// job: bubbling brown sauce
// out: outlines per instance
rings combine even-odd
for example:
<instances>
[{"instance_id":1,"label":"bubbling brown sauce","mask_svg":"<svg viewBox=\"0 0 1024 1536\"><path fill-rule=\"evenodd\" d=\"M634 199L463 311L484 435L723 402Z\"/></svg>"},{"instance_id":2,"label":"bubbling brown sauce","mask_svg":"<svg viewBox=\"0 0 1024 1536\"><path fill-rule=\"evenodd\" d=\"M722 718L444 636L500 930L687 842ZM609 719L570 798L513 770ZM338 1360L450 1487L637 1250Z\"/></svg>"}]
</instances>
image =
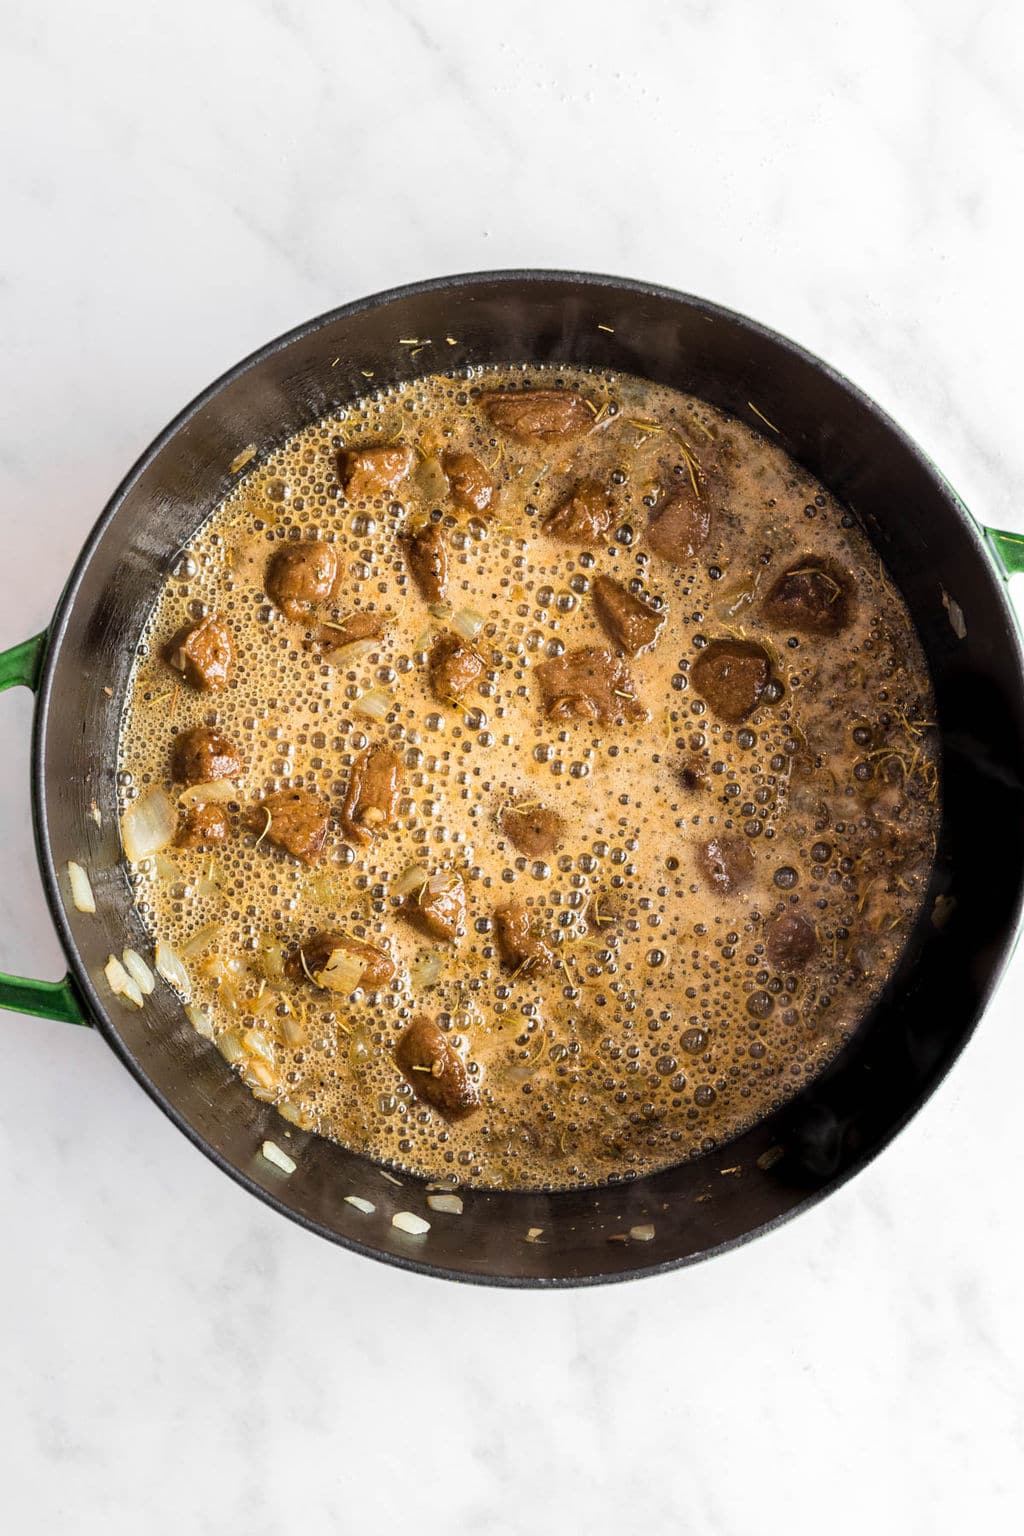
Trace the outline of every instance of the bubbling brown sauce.
<instances>
[{"instance_id":1,"label":"bubbling brown sauce","mask_svg":"<svg viewBox=\"0 0 1024 1536\"><path fill-rule=\"evenodd\" d=\"M172 744L189 727L212 726L235 747L243 765L218 813L228 835L210 849L172 847L132 868L137 903L152 936L184 960L203 1027L256 1093L292 1121L389 1165L430 1178L497 1187L562 1187L638 1176L723 1144L805 1086L847 1040L895 964L925 894L939 813L933 701L924 657L905 606L854 518L772 441L694 398L624 375L518 366L428 377L377 392L304 430L249 471L197 532L165 585L144 633L122 724L119 770L124 809L157 787L172 793ZM295 965L298 946L324 930L385 948L395 971L377 990L329 991ZM459 1061L472 1112L448 1117L395 1063L399 1037L418 1018L437 1026ZM329 602L287 619L263 586L274 551L313 538L331 545L338 575ZM342 817L355 762L374 744L390 745L400 760L397 819L366 843L343 833ZM284 788L315 789L334 813L321 855L307 865L259 836L259 799ZM551 696L538 669L582 647L607 649L618 662L618 721ZM227 628L235 653L226 687L201 693L167 666L163 651L175 632L214 612ZM519 435L481 407L482 394L535 389L580 395L587 415L560 438ZM397 443L412 449L410 472L382 496L342 490L338 450ZM464 697L437 701L428 682L434 637L480 624L469 643L482 664ZM462 878L466 907L462 937L435 938L403 912L430 877ZM429 606L409 571L407 536L432 521L441 528L449 565L446 598ZM548 963L503 963L495 912L516 902ZM645 605L637 621L653 642L633 656L616 647L597 610ZM540 818L563 818L554 852L519 852L502 826L514 806L523 846ZM385 636L336 650L352 614L387 616ZM496 492L489 500L463 474L457 499L454 452L473 454ZM580 488L586 535L551 516Z\"/></svg>"}]
</instances>

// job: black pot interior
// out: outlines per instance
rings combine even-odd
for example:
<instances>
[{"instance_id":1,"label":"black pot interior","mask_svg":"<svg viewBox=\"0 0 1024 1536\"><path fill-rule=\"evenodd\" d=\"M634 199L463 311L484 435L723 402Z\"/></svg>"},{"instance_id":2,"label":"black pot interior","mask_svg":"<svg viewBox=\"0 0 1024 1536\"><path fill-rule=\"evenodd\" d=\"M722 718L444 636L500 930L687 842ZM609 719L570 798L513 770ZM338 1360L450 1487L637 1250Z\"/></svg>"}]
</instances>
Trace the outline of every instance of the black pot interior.
<instances>
[{"instance_id":1,"label":"black pot interior","mask_svg":"<svg viewBox=\"0 0 1024 1536\"><path fill-rule=\"evenodd\" d=\"M973 525L933 468L872 404L799 348L739 317L670 292L609 279L513 272L429 284L341 310L270 346L215 385L165 433L121 486L84 555L58 613L38 717L36 803L40 847L52 901L81 989L109 1040L180 1127L247 1187L326 1236L393 1262L469 1279L524 1284L574 1283L622 1277L699 1258L775 1224L841 1181L882 1147L935 1086L968 1037L1012 942L1018 918L1024 862L1024 708L1020 648L1002 588ZM423 1185L407 1177L398 1186L366 1160L289 1127L249 1092L187 1023L177 1000L162 984L141 1015L123 1010L104 987L102 965L128 941L147 946L119 860L114 775L119 712L138 634L177 551L232 483L229 465L248 443L265 450L366 388L365 370L381 385L421 372L525 359L625 370L693 391L767 432L750 401L777 427L784 446L845 501L862 521L913 611L932 669L944 746L944 814L933 891L898 972L857 1035L828 1071L770 1120L703 1159L624 1185L550 1195L466 1192L463 1216L433 1214L428 1235L410 1237L390 1225L395 1211L425 1212ZM65 912L54 874L72 857L92 871L99 918ZM291 1151L299 1167L286 1179L257 1152L266 1137ZM369 1217L344 1202L349 1193L374 1201ZM398 338L436 339L414 357ZM650 1224L654 1239L633 1239L629 1229ZM94 800L103 814L100 828L88 813Z\"/></svg>"}]
</instances>

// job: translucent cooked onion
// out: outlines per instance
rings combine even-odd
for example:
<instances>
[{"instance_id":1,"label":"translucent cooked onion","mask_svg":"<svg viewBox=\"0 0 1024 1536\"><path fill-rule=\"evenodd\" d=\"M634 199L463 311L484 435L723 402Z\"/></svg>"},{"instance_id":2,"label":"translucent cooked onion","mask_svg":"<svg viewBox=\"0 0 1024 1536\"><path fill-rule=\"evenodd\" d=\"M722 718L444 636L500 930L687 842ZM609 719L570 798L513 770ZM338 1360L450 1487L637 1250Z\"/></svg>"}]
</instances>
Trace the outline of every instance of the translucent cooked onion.
<instances>
[{"instance_id":1,"label":"translucent cooked onion","mask_svg":"<svg viewBox=\"0 0 1024 1536\"><path fill-rule=\"evenodd\" d=\"M212 1018L207 1009L197 1004L187 1004L184 1010L186 1015L196 1032L207 1039L213 1040L215 1032ZM232 1036L225 1036L219 1044L222 1053L228 1061L238 1060L242 1054L239 1047L237 1056L232 1056L225 1047L231 1041L237 1048L237 1043Z\"/></svg>"},{"instance_id":2,"label":"translucent cooked onion","mask_svg":"<svg viewBox=\"0 0 1024 1536\"><path fill-rule=\"evenodd\" d=\"M379 722L385 720L393 705L392 695L383 690L371 690L361 695L351 706L353 713L360 714Z\"/></svg>"},{"instance_id":3,"label":"translucent cooked onion","mask_svg":"<svg viewBox=\"0 0 1024 1536\"><path fill-rule=\"evenodd\" d=\"M225 803L238 799L239 791L236 785L228 778L189 786L178 795L178 804L186 808L196 804Z\"/></svg>"},{"instance_id":4,"label":"translucent cooked onion","mask_svg":"<svg viewBox=\"0 0 1024 1536\"><path fill-rule=\"evenodd\" d=\"M330 658L335 664L345 666L357 662L370 653L379 648L380 641L368 638L351 641L331 651Z\"/></svg>"},{"instance_id":5,"label":"translucent cooked onion","mask_svg":"<svg viewBox=\"0 0 1024 1536\"><path fill-rule=\"evenodd\" d=\"M269 934L264 934L260 938L253 962L253 968L269 982L281 981L284 977L284 954L282 946Z\"/></svg>"},{"instance_id":6,"label":"translucent cooked onion","mask_svg":"<svg viewBox=\"0 0 1024 1536\"><path fill-rule=\"evenodd\" d=\"M655 1235L655 1228L653 1224L640 1224L634 1226L629 1229L629 1237L635 1241L649 1241L653 1239Z\"/></svg>"},{"instance_id":7,"label":"translucent cooked onion","mask_svg":"<svg viewBox=\"0 0 1024 1536\"><path fill-rule=\"evenodd\" d=\"M296 1162L273 1142L268 1140L262 1143L261 1152L263 1157L288 1175L294 1172L297 1166Z\"/></svg>"},{"instance_id":8,"label":"translucent cooked onion","mask_svg":"<svg viewBox=\"0 0 1024 1536\"><path fill-rule=\"evenodd\" d=\"M344 1196L345 1203L349 1204L362 1213L368 1215L373 1214L376 1208L372 1202L361 1197L353 1195Z\"/></svg>"},{"instance_id":9,"label":"translucent cooked onion","mask_svg":"<svg viewBox=\"0 0 1024 1536\"><path fill-rule=\"evenodd\" d=\"M96 910L95 900L87 872L82 866L72 860L67 863L67 871L73 904L80 913L94 914Z\"/></svg>"},{"instance_id":10,"label":"translucent cooked onion","mask_svg":"<svg viewBox=\"0 0 1024 1536\"><path fill-rule=\"evenodd\" d=\"M160 851L171 843L177 828L177 809L170 796L157 787L142 796L125 811L121 821L122 841L126 857L133 863Z\"/></svg>"},{"instance_id":11,"label":"translucent cooked onion","mask_svg":"<svg viewBox=\"0 0 1024 1536\"><path fill-rule=\"evenodd\" d=\"M484 616L467 607L456 611L451 621L451 628L467 641L472 641L479 632L485 621Z\"/></svg>"},{"instance_id":12,"label":"translucent cooked onion","mask_svg":"<svg viewBox=\"0 0 1024 1536\"><path fill-rule=\"evenodd\" d=\"M314 980L323 988L347 995L356 990L360 984L366 959L337 948L331 955L323 969L314 974Z\"/></svg>"},{"instance_id":13,"label":"translucent cooked onion","mask_svg":"<svg viewBox=\"0 0 1024 1536\"><path fill-rule=\"evenodd\" d=\"M192 993L190 977L182 960L169 944L161 940L156 943L154 959L157 972L179 995L185 1003L190 1002Z\"/></svg>"},{"instance_id":14,"label":"translucent cooked onion","mask_svg":"<svg viewBox=\"0 0 1024 1536\"><path fill-rule=\"evenodd\" d=\"M122 955L122 962L126 970L144 995L150 995L155 990L155 978L151 969L138 952L130 948L124 948Z\"/></svg>"},{"instance_id":15,"label":"translucent cooked onion","mask_svg":"<svg viewBox=\"0 0 1024 1536\"><path fill-rule=\"evenodd\" d=\"M143 995L138 985L129 974L121 962L111 953L104 968L104 974L113 993L137 1008L142 1008L144 1000Z\"/></svg>"},{"instance_id":16,"label":"translucent cooked onion","mask_svg":"<svg viewBox=\"0 0 1024 1536\"><path fill-rule=\"evenodd\" d=\"M448 1214L459 1215L463 1213L463 1202L460 1196L453 1193L438 1193L427 1195L427 1204L433 1210Z\"/></svg>"},{"instance_id":17,"label":"translucent cooked onion","mask_svg":"<svg viewBox=\"0 0 1024 1536\"><path fill-rule=\"evenodd\" d=\"M237 1036L231 1033L227 1033L220 1036L216 1042L218 1050L229 1064L236 1064L244 1059L245 1054ZM205 1011L200 1009L199 1013Z\"/></svg>"},{"instance_id":18,"label":"translucent cooked onion","mask_svg":"<svg viewBox=\"0 0 1024 1536\"><path fill-rule=\"evenodd\" d=\"M186 959L192 959L199 955L219 937L222 931L222 924L213 922L199 929L182 947L181 954Z\"/></svg>"},{"instance_id":19,"label":"translucent cooked onion","mask_svg":"<svg viewBox=\"0 0 1024 1536\"><path fill-rule=\"evenodd\" d=\"M438 951L428 951L419 957L410 968L410 981L414 991L420 992L434 985L438 979L443 968L443 959Z\"/></svg>"},{"instance_id":20,"label":"translucent cooked onion","mask_svg":"<svg viewBox=\"0 0 1024 1536\"><path fill-rule=\"evenodd\" d=\"M392 1218L392 1226L410 1235L423 1235L430 1230L430 1223L422 1217L413 1212L396 1212Z\"/></svg>"},{"instance_id":21,"label":"translucent cooked onion","mask_svg":"<svg viewBox=\"0 0 1024 1536\"><path fill-rule=\"evenodd\" d=\"M291 1101L286 1100L277 1105L277 1112L288 1121L299 1128L305 1130L312 1129L314 1122L311 1116L298 1105Z\"/></svg>"},{"instance_id":22,"label":"translucent cooked onion","mask_svg":"<svg viewBox=\"0 0 1024 1536\"><path fill-rule=\"evenodd\" d=\"M391 890L393 895L403 897L423 888L428 879L429 871L421 865L415 864L406 868L393 883Z\"/></svg>"},{"instance_id":23,"label":"translucent cooked onion","mask_svg":"<svg viewBox=\"0 0 1024 1536\"><path fill-rule=\"evenodd\" d=\"M274 1065L274 1051L273 1044L263 1032L257 1029L251 1028L243 1032L242 1043L246 1052L263 1059L270 1066Z\"/></svg>"},{"instance_id":24,"label":"translucent cooked onion","mask_svg":"<svg viewBox=\"0 0 1024 1536\"><path fill-rule=\"evenodd\" d=\"M162 853L157 853L153 861L157 877L163 880L177 880L181 878L181 871L174 861Z\"/></svg>"}]
</instances>

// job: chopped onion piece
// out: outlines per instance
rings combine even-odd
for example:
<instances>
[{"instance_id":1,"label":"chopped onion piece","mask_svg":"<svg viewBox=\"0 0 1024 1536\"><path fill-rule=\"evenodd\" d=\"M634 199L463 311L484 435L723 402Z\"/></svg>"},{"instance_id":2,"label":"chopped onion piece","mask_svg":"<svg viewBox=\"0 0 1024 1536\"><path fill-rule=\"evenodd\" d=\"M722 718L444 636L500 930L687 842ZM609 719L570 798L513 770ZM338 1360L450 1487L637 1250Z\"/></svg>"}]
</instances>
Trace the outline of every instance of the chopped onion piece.
<instances>
[{"instance_id":1,"label":"chopped onion piece","mask_svg":"<svg viewBox=\"0 0 1024 1536\"><path fill-rule=\"evenodd\" d=\"M344 666L358 661L380 647L380 641L368 638L351 641L330 652L330 660L334 663Z\"/></svg>"},{"instance_id":2,"label":"chopped onion piece","mask_svg":"<svg viewBox=\"0 0 1024 1536\"><path fill-rule=\"evenodd\" d=\"M246 1030L242 1037L243 1046L250 1055L254 1055L263 1059L270 1065L274 1064L274 1051L273 1044L263 1032L255 1028L251 1028Z\"/></svg>"},{"instance_id":3,"label":"chopped onion piece","mask_svg":"<svg viewBox=\"0 0 1024 1536\"><path fill-rule=\"evenodd\" d=\"M427 869L420 865L415 864L406 868L395 881L391 888L392 894L401 897L420 890L426 883L429 873Z\"/></svg>"},{"instance_id":4,"label":"chopped onion piece","mask_svg":"<svg viewBox=\"0 0 1024 1536\"><path fill-rule=\"evenodd\" d=\"M526 1236L526 1241L532 1243L538 1242L542 1234L544 1229L540 1227L532 1227L528 1229Z\"/></svg>"},{"instance_id":5,"label":"chopped onion piece","mask_svg":"<svg viewBox=\"0 0 1024 1536\"><path fill-rule=\"evenodd\" d=\"M113 993L127 1001L137 1008L142 1008L144 999L140 989L119 960L111 953L104 968L104 973Z\"/></svg>"},{"instance_id":6,"label":"chopped onion piece","mask_svg":"<svg viewBox=\"0 0 1024 1536\"><path fill-rule=\"evenodd\" d=\"M235 1064L244 1059L244 1052L237 1036L229 1032L220 1036L216 1042L218 1050L229 1064Z\"/></svg>"},{"instance_id":7,"label":"chopped onion piece","mask_svg":"<svg viewBox=\"0 0 1024 1536\"><path fill-rule=\"evenodd\" d=\"M181 871L174 861L162 853L157 853L154 858L153 862L156 874L161 880L176 880L181 878Z\"/></svg>"},{"instance_id":8,"label":"chopped onion piece","mask_svg":"<svg viewBox=\"0 0 1024 1536\"><path fill-rule=\"evenodd\" d=\"M222 924L213 922L199 929L182 947L181 953L184 958L191 959L198 955L218 938L222 930Z\"/></svg>"},{"instance_id":9,"label":"chopped onion piece","mask_svg":"<svg viewBox=\"0 0 1024 1536\"><path fill-rule=\"evenodd\" d=\"M306 1130L312 1129L314 1123L312 1117L298 1105L286 1099L277 1106L278 1113L289 1122L301 1129Z\"/></svg>"},{"instance_id":10,"label":"chopped onion piece","mask_svg":"<svg viewBox=\"0 0 1024 1536\"><path fill-rule=\"evenodd\" d=\"M425 628L413 643L413 655L428 651L432 640L434 632L432 627Z\"/></svg>"},{"instance_id":11,"label":"chopped onion piece","mask_svg":"<svg viewBox=\"0 0 1024 1536\"><path fill-rule=\"evenodd\" d=\"M353 1195L349 1195L344 1197L345 1202L351 1205L362 1213L368 1215L373 1214L376 1208L373 1203L361 1197Z\"/></svg>"},{"instance_id":12,"label":"chopped onion piece","mask_svg":"<svg viewBox=\"0 0 1024 1536\"><path fill-rule=\"evenodd\" d=\"M359 697L351 706L353 713L360 714L377 721L384 721L394 704L391 695L383 690L372 690Z\"/></svg>"},{"instance_id":13,"label":"chopped onion piece","mask_svg":"<svg viewBox=\"0 0 1024 1536\"><path fill-rule=\"evenodd\" d=\"M356 990L360 984L366 962L364 958L340 949L335 949L323 969L314 974L314 980L324 988L347 995Z\"/></svg>"},{"instance_id":14,"label":"chopped onion piece","mask_svg":"<svg viewBox=\"0 0 1024 1536\"><path fill-rule=\"evenodd\" d=\"M297 1166L296 1162L284 1152L272 1141L267 1140L262 1143L261 1150L262 1156L288 1175L294 1172Z\"/></svg>"},{"instance_id":15,"label":"chopped onion piece","mask_svg":"<svg viewBox=\"0 0 1024 1536\"><path fill-rule=\"evenodd\" d=\"M185 1003L190 1002L192 993L190 977L180 957L165 941L161 940L156 943L154 959L157 972L181 997Z\"/></svg>"},{"instance_id":16,"label":"chopped onion piece","mask_svg":"<svg viewBox=\"0 0 1024 1536\"><path fill-rule=\"evenodd\" d=\"M155 978L149 966L137 952L130 948L124 948L122 955L122 962L126 970L144 995L150 995L155 990Z\"/></svg>"},{"instance_id":17,"label":"chopped onion piece","mask_svg":"<svg viewBox=\"0 0 1024 1536\"><path fill-rule=\"evenodd\" d=\"M142 796L125 811L121 821L122 841L126 857L133 863L162 850L171 843L177 829L177 810L172 800L162 789L156 788Z\"/></svg>"},{"instance_id":18,"label":"chopped onion piece","mask_svg":"<svg viewBox=\"0 0 1024 1536\"><path fill-rule=\"evenodd\" d=\"M178 796L179 805L186 808L196 804L223 803L238 799L240 791L231 779L223 779L214 781L192 785L184 789Z\"/></svg>"},{"instance_id":19,"label":"chopped onion piece","mask_svg":"<svg viewBox=\"0 0 1024 1536\"><path fill-rule=\"evenodd\" d=\"M184 1010L189 1021L197 1032L206 1039L213 1040L215 1032L212 1018L208 1010L197 1004L187 1004ZM237 1041L231 1036L225 1036L219 1044L222 1053L229 1061L238 1059L241 1054L240 1047L238 1051L238 1056L231 1056L225 1046L229 1040L237 1047Z\"/></svg>"},{"instance_id":20,"label":"chopped onion piece","mask_svg":"<svg viewBox=\"0 0 1024 1536\"><path fill-rule=\"evenodd\" d=\"M435 984L443 968L443 958L438 951L434 950L425 953L416 960L410 968L410 981L413 988L417 992L422 991Z\"/></svg>"},{"instance_id":21,"label":"chopped onion piece","mask_svg":"<svg viewBox=\"0 0 1024 1536\"><path fill-rule=\"evenodd\" d=\"M398 1229L410 1235L423 1235L430 1230L430 1223L415 1213L402 1211L394 1214L392 1218L392 1225Z\"/></svg>"},{"instance_id":22,"label":"chopped onion piece","mask_svg":"<svg viewBox=\"0 0 1024 1536\"><path fill-rule=\"evenodd\" d=\"M447 622L452 616L453 610L452 605L446 602L440 602L428 606L428 611L432 617L441 622Z\"/></svg>"},{"instance_id":23,"label":"chopped onion piece","mask_svg":"<svg viewBox=\"0 0 1024 1536\"><path fill-rule=\"evenodd\" d=\"M467 607L456 612L451 622L451 628L467 641L472 641L479 632L485 622L484 616Z\"/></svg>"},{"instance_id":24,"label":"chopped onion piece","mask_svg":"<svg viewBox=\"0 0 1024 1536\"><path fill-rule=\"evenodd\" d=\"M636 1241L649 1241L653 1239L655 1235L655 1228L653 1224L641 1224L633 1226L629 1230L629 1237Z\"/></svg>"},{"instance_id":25,"label":"chopped onion piece","mask_svg":"<svg viewBox=\"0 0 1024 1536\"><path fill-rule=\"evenodd\" d=\"M80 913L94 914L96 910L95 900L88 874L82 866L72 860L66 864L73 904Z\"/></svg>"},{"instance_id":26,"label":"chopped onion piece","mask_svg":"<svg viewBox=\"0 0 1024 1536\"><path fill-rule=\"evenodd\" d=\"M452 1193L439 1193L427 1195L427 1204L433 1210L454 1215L461 1215L463 1211L463 1201L461 1197Z\"/></svg>"}]
</instances>

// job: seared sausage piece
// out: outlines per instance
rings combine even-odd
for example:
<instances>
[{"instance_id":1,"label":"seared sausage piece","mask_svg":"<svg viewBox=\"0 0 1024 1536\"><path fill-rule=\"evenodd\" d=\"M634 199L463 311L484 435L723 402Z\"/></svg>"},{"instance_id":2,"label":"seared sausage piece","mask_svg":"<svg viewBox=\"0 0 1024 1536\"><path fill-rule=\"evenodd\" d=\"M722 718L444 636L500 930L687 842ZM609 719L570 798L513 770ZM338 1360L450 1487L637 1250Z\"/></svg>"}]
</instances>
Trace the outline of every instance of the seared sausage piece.
<instances>
[{"instance_id":1,"label":"seared sausage piece","mask_svg":"<svg viewBox=\"0 0 1024 1536\"><path fill-rule=\"evenodd\" d=\"M420 892L410 897L403 910L410 921L424 933L441 941L452 942L464 935L466 912L465 888L461 876L452 872L441 872L430 877Z\"/></svg>"},{"instance_id":2,"label":"seared sausage piece","mask_svg":"<svg viewBox=\"0 0 1024 1536\"><path fill-rule=\"evenodd\" d=\"M315 864L322 852L326 840L331 808L321 796L309 789L282 789L267 796L254 807L249 819L250 826L267 840L306 864Z\"/></svg>"},{"instance_id":3,"label":"seared sausage piece","mask_svg":"<svg viewBox=\"0 0 1024 1536\"><path fill-rule=\"evenodd\" d=\"M447 545L439 524L431 523L405 541L406 558L415 583L427 604L441 603L446 595L448 578L448 556Z\"/></svg>"},{"instance_id":4,"label":"seared sausage piece","mask_svg":"<svg viewBox=\"0 0 1024 1536\"><path fill-rule=\"evenodd\" d=\"M538 858L556 851L564 839L566 825L563 817L553 810L539 805L528 804L523 806L510 806L501 813L499 823L502 832L519 851L529 857Z\"/></svg>"},{"instance_id":5,"label":"seared sausage piece","mask_svg":"<svg viewBox=\"0 0 1024 1536\"><path fill-rule=\"evenodd\" d=\"M398 445L342 450L338 457L339 474L346 497L350 500L366 497L370 498L394 493L400 483L410 474L416 455L411 447Z\"/></svg>"},{"instance_id":6,"label":"seared sausage piece","mask_svg":"<svg viewBox=\"0 0 1024 1536\"><path fill-rule=\"evenodd\" d=\"M656 641L666 618L665 612L654 609L614 579L605 575L599 575L594 579L593 590L594 603L599 621L616 646L630 655L635 655L652 646Z\"/></svg>"},{"instance_id":7,"label":"seared sausage piece","mask_svg":"<svg viewBox=\"0 0 1024 1536\"><path fill-rule=\"evenodd\" d=\"M333 991L352 992L357 986L375 990L384 985L394 975L395 965L387 951L367 942L329 931L322 931L315 934L285 961L285 973L292 981L311 980L314 984ZM352 957L363 963L358 973L349 962Z\"/></svg>"},{"instance_id":8,"label":"seared sausage piece","mask_svg":"<svg viewBox=\"0 0 1024 1536\"><path fill-rule=\"evenodd\" d=\"M593 423L594 414L583 396L572 392L560 390L531 390L525 391L487 393L481 396L480 404L491 423L499 430L522 441L560 442L579 436Z\"/></svg>"},{"instance_id":9,"label":"seared sausage piece","mask_svg":"<svg viewBox=\"0 0 1024 1536\"><path fill-rule=\"evenodd\" d=\"M190 808L175 838L175 846L186 849L203 849L222 843L228 835L229 825L227 813L221 805L210 803L197 805Z\"/></svg>"},{"instance_id":10,"label":"seared sausage piece","mask_svg":"<svg viewBox=\"0 0 1024 1536\"><path fill-rule=\"evenodd\" d=\"M217 691L226 685L234 657L233 646L229 631L215 613L199 622L184 627L166 644L163 657L173 668L182 673L186 682L199 691Z\"/></svg>"},{"instance_id":11,"label":"seared sausage piece","mask_svg":"<svg viewBox=\"0 0 1024 1536\"><path fill-rule=\"evenodd\" d=\"M698 863L702 874L709 887L721 895L732 895L746 887L752 878L754 870L754 859L747 839L741 834L730 834L724 833L711 838L698 849Z\"/></svg>"},{"instance_id":12,"label":"seared sausage piece","mask_svg":"<svg viewBox=\"0 0 1024 1536\"><path fill-rule=\"evenodd\" d=\"M553 509L544 521L543 529L546 534L563 542L579 545L594 543L606 532L612 521L613 507L610 497L600 482L591 479L580 482L566 499Z\"/></svg>"},{"instance_id":13,"label":"seared sausage piece","mask_svg":"<svg viewBox=\"0 0 1024 1536\"><path fill-rule=\"evenodd\" d=\"M799 913L789 912L776 917L766 927L766 949L769 960L774 967L783 972L791 972L804 966L813 957L818 947L816 931L809 919Z\"/></svg>"},{"instance_id":14,"label":"seared sausage piece","mask_svg":"<svg viewBox=\"0 0 1024 1536\"><path fill-rule=\"evenodd\" d=\"M463 1119L479 1107L479 1091L462 1058L445 1033L435 1023L423 1015L412 1021L399 1038L395 1050L396 1064L417 1095L450 1121Z\"/></svg>"},{"instance_id":15,"label":"seared sausage piece","mask_svg":"<svg viewBox=\"0 0 1024 1536\"><path fill-rule=\"evenodd\" d=\"M769 657L762 647L751 641L718 640L711 642L700 654L690 671L694 690L703 697L716 715L730 723L738 723L746 719L757 706L770 680L771 672Z\"/></svg>"},{"instance_id":16,"label":"seared sausage piece","mask_svg":"<svg viewBox=\"0 0 1024 1536\"><path fill-rule=\"evenodd\" d=\"M394 822L398 812L402 760L399 753L381 742L364 751L353 765L341 815L342 828L349 839L362 844L369 843Z\"/></svg>"},{"instance_id":17,"label":"seared sausage piece","mask_svg":"<svg viewBox=\"0 0 1024 1536\"><path fill-rule=\"evenodd\" d=\"M652 512L647 527L647 542L655 553L673 564L683 564L696 555L709 538L712 520L712 508L705 491L698 496L691 485L684 485L672 491L663 505Z\"/></svg>"},{"instance_id":18,"label":"seared sausage piece","mask_svg":"<svg viewBox=\"0 0 1024 1536\"><path fill-rule=\"evenodd\" d=\"M323 621L318 629L318 640L324 648L339 649L357 641L383 639L388 626L388 615L366 610L357 610L337 620Z\"/></svg>"},{"instance_id":19,"label":"seared sausage piece","mask_svg":"<svg viewBox=\"0 0 1024 1536\"><path fill-rule=\"evenodd\" d=\"M172 753L172 777L177 782L188 786L235 778L242 770L241 760L233 743L217 730L205 727L197 727L181 733L175 738Z\"/></svg>"},{"instance_id":20,"label":"seared sausage piece","mask_svg":"<svg viewBox=\"0 0 1024 1536\"><path fill-rule=\"evenodd\" d=\"M852 594L850 578L832 562L808 554L782 574L776 581L765 598L762 611L769 621L780 628L809 634L834 635L847 626L852 618Z\"/></svg>"},{"instance_id":21,"label":"seared sausage piece","mask_svg":"<svg viewBox=\"0 0 1024 1536\"><path fill-rule=\"evenodd\" d=\"M448 481L449 493L453 504L462 510L481 515L495 507L497 500L497 488L481 461L471 453L448 450L441 456L441 464Z\"/></svg>"},{"instance_id":22,"label":"seared sausage piece","mask_svg":"<svg viewBox=\"0 0 1024 1536\"><path fill-rule=\"evenodd\" d=\"M435 698L444 703L458 702L466 691L479 681L485 669L485 665L481 657L457 635L450 631L437 635L430 654L429 671L431 688Z\"/></svg>"},{"instance_id":23,"label":"seared sausage piece","mask_svg":"<svg viewBox=\"0 0 1024 1536\"><path fill-rule=\"evenodd\" d=\"M608 648L588 647L569 652L538 665L535 674L543 695L545 711L551 719L588 718L615 724L646 719L648 714L636 697L632 678L623 665Z\"/></svg>"},{"instance_id":24,"label":"seared sausage piece","mask_svg":"<svg viewBox=\"0 0 1024 1536\"><path fill-rule=\"evenodd\" d=\"M286 617L294 621L306 621L312 617L316 609L330 597L338 574L337 554L332 546L320 540L299 542L291 541L280 546L269 561L264 582L266 593Z\"/></svg>"},{"instance_id":25,"label":"seared sausage piece","mask_svg":"<svg viewBox=\"0 0 1024 1536\"><path fill-rule=\"evenodd\" d=\"M530 914L523 903L513 902L496 909L493 915L498 946L503 964L511 971L527 968L533 971L543 969L550 965L554 958L551 950L544 939L532 933Z\"/></svg>"}]
</instances>

